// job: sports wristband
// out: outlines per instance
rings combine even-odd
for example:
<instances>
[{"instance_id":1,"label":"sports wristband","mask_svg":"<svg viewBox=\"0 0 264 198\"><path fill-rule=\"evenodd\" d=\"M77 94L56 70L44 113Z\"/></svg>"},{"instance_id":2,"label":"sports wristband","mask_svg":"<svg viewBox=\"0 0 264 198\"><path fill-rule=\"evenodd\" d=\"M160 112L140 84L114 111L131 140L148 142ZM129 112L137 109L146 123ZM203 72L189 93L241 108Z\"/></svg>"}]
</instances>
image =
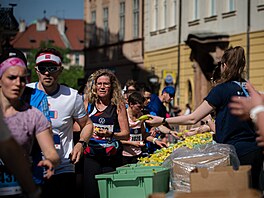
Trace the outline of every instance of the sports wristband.
<instances>
[{"instance_id":1,"label":"sports wristband","mask_svg":"<svg viewBox=\"0 0 264 198\"><path fill-rule=\"evenodd\" d=\"M157 138L153 138L152 143L155 144L155 143L158 139Z\"/></svg>"},{"instance_id":2,"label":"sports wristband","mask_svg":"<svg viewBox=\"0 0 264 198\"><path fill-rule=\"evenodd\" d=\"M87 142L80 140L79 139L78 143L81 143L83 148L85 149L87 146Z\"/></svg>"},{"instance_id":3,"label":"sports wristband","mask_svg":"<svg viewBox=\"0 0 264 198\"><path fill-rule=\"evenodd\" d=\"M257 120L257 114L264 111L264 105L258 105L256 106L250 110L250 117L255 124Z\"/></svg>"}]
</instances>

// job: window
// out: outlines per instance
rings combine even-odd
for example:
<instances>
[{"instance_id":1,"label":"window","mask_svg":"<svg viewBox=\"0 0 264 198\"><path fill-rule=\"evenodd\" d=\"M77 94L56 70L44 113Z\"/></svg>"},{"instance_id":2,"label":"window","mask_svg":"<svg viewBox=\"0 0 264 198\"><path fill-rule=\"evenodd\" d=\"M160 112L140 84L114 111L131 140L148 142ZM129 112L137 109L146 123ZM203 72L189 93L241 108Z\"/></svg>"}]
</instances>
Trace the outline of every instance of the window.
<instances>
[{"instance_id":1,"label":"window","mask_svg":"<svg viewBox=\"0 0 264 198\"><path fill-rule=\"evenodd\" d=\"M104 8L103 11L103 17L104 31L104 42L105 44L108 43L108 8Z\"/></svg>"},{"instance_id":2,"label":"window","mask_svg":"<svg viewBox=\"0 0 264 198\"><path fill-rule=\"evenodd\" d=\"M234 0L228 0L228 12L236 11L235 10L235 4Z\"/></svg>"},{"instance_id":3,"label":"window","mask_svg":"<svg viewBox=\"0 0 264 198\"><path fill-rule=\"evenodd\" d=\"M167 26L167 11L168 13L167 8L167 0L164 0L164 14L163 12L164 20L164 28L168 27Z\"/></svg>"},{"instance_id":4,"label":"window","mask_svg":"<svg viewBox=\"0 0 264 198\"><path fill-rule=\"evenodd\" d=\"M176 0L174 0L173 3L173 14L174 12L173 17L173 25L176 25L177 21L176 23L177 15L177 4Z\"/></svg>"},{"instance_id":5,"label":"window","mask_svg":"<svg viewBox=\"0 0 264 198\"><path fill-rule=\"evenodd\" d=\"M138 38L139 36L139 0L133 0L133 36L134 38Z\"/></svg>"},{"instance_id":6,"label":"window","mask_svg":"<svg viewBox=\"0 0 264 198\"><path fill-rule=\"evenodd\" d=\"M189 26L194 26L199 24L200 23L199 14L199 0L192 0L192 11L190 12L189 19L190 21L188 23Z\"/></svg>"},{"instance_id":7,"label":"window","mask_svg":"<svg viewBox=\"0 0 264 198\"><path fill-rule=\"evenodd\" d=\"M91 32L92 40L92 44L96 44L97 37L96 32L96 12L95 10L91 12Z\"/></svg>"},{"instance_id":8,"label":"window","mask_svg":"<svg viewBox=\"0 0 264 198\"><path fill-rule=\"evenodd\" d=\"M198 13L199 15L198 11L199 13L198 7L199 5L198 0L193 0L193 20L197 20L199 17Z\"/></svg>"},{"instance_id":9,"label":"window","mask_svg":"<svg viewBox=\"0 0 264 198\"><path fill-rule=\"evenodd\" d=\"M167 24L166 24L168 28L168 31L174 30L176 29L177 17L178 19L177 14L177 0L173 0L169 1L167 0L167 8L168 12L167 17Z\"/></svg>"},{"instance_id":10,"label":"window","mask_svg":"<svg viewBox=\"0 0 264 198\"><path fill-rule=\"evenodd\" d=\"M216 1L214 0L210 0L209 11L209 16L215 16L216 14Z\"/></svg>"},{"instance_id":11,"label":"window","mask_svg":"<svg viewBox=\"0 0 264 198\"><path fill-rule=\"evenodd\" d=\"M207 0L207 15L204 19L204 22L208 22L217 20L216 7L216 0Z\"/></svg>"},{"instance_id":12,"label":"window","mask_svg":"<svg viewBox=\"0 0 264 198\"><path fill-rule=\"evenodd\" d=\"M91 22L92 24L96 24L96 11L92 11L91 14Z\"/></svg>"},{"instance_id":13,"label":"window","mask_svg":"<svg viewBox=\"0 0 264 198\"><path fill-rule=\"evenodd\" d=\"M79 58L79 53L75 53L75 64L78 65L79 65L79 64L80 59L79 61L80 56Z\"/></svg>"},{"instance_id":14,"label":"window","mask_svg":"<svg viewBox=\"0 0 264 198\"><path fill-rule=\"evenodd\" d=\"M120 19L120 23L119 36L119 40L124 40L125 28L125 2L121 2L120 5L120 17L119 15Z\"/></svg>"},{"instance_id":15,"label":"window","mask_svg":"<svg viewBox=\"0 0 264 198\"><path fill-rule=\"evenodd\" d=\"M225 3L225 11L226 12L222 13L222 18L227 18L232 17L236 15L235 4L235 0L226 0Z\"/></svg>"},{"instance_id":16,"label":"window","mask_svg":"<svg viewBox=\"0 0 264 198\"><path fill-rule=\"evenodd\" d=\"M158 7L158 0L155 0L155 28L154 29L155 31L158 30L158 26L159 24L158 25L159 18L159 14L158 10L159 12Z\"/></svg>"}]
</instances>

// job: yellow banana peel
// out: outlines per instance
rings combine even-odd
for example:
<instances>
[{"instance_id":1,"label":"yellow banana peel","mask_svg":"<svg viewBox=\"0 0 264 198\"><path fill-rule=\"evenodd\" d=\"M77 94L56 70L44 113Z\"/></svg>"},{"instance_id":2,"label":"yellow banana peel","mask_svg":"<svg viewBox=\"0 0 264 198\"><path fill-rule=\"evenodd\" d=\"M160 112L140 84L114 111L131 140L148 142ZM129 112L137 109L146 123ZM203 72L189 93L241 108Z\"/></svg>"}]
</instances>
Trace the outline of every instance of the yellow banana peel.
<instances>
[{"instance_id":1,"label":"yellow banana peel","mask_svg":"<svg viewBox=\"0 0 264 198\"><path fill-rule=\"evenodd\" d=\"M136 120L143 121L147 120L152 118L147 115L143 115L141 116Z\"/></svg>"}]
</instances>

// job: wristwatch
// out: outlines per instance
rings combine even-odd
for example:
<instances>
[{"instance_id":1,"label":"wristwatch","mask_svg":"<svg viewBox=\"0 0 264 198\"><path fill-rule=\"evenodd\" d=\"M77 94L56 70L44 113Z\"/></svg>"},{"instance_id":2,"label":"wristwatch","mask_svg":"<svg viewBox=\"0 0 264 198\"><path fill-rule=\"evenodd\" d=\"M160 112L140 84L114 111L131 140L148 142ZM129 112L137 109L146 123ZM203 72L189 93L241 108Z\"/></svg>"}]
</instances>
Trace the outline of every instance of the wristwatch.
<instances>
[{"instance_id":1,"label":"wristwatch","mask_svg":"<svg viewBox=\"0 0 264 198\"><path fill-rule=\"evenodd\" d=\"M162 121L162 125L167 124L168 124L166 120L166 117L164 117Z\"/></svg>"},{"instance_id":2,"label":"wristwatch","mask_svg":"<svg viewBox=\"0 0 264 198\"><path fill-rule=\"evenodd\" d=\"M79 139L78 143L81 143L83 148L85 149L87 146L87 142L80 140Z\"/></svg>"}]
</instances>

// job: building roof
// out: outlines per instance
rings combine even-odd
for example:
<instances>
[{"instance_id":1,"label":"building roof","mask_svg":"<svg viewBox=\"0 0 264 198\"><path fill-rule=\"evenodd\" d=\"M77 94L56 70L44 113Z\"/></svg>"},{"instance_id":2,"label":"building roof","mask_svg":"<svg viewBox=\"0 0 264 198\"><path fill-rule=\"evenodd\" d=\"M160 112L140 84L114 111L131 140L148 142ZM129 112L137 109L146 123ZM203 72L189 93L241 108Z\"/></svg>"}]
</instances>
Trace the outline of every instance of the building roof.
<instances>
[{"instance_id":1,"label":"building roof","mask_svg":"<svg viewBox=\"0 0 264 198\"><path fill-rule=\"evenodd\" d=\"M66 36L68 39L70 43L72 51L73 50L83 50L84 46L84 22L83 20L73 19L67 19L66 21L65 19L66 32Z\"/></svg>"},{"instance_id":2,"label":"building roof","mask_svg":"<svg viewBox=\"0 0 264 198\"><path fill-rule=\"evenodd\" d=\"M13 39L11 43L15 48L27 50L39 48L42 41L50 42L54 45L63 49L70 48L71 51L76 51L83 50L84 46L84 21L77 19L65 19L65 31L61 34L58 28L58 25L54 24L46 24L46 28L45 31L37 31L37 24L32 24L27 27L24 32L18 32L14 39Z\"/></svg>"}]
</instances>

